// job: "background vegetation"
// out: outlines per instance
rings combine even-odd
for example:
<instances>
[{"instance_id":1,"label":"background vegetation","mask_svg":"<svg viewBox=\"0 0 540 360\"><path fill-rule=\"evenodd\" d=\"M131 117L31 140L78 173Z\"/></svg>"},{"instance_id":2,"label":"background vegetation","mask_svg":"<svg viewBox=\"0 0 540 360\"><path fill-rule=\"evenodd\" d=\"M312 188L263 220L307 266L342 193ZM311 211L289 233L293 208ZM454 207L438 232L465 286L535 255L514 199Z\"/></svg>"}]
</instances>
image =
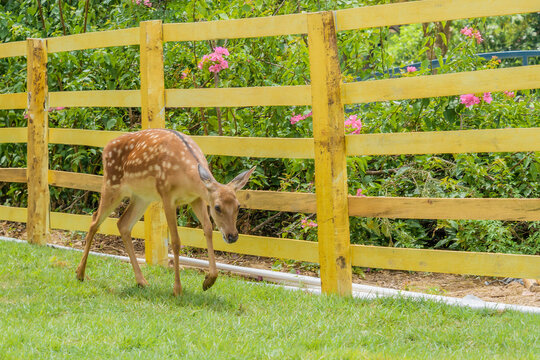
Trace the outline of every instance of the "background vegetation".
<instances>
[{"instance_id":1,"label":"background vegetation","mask_svg":"<svg viewBox=\"0 0 540 360\"><path fill-rule=\"evenodd\" d=\"M491 51L540 49L540 13L343 32L338 36L344 82L390 77L387 70L417 62L423 63L413 71L402 70L397 76L414 76L521 65L521 59L484 61L474 54ZM162 19L165 23L201 21L287 14L308 11L332 10L383 3L390 1L264 1L260 0L202 1L153 1L109 0L96 1L74 0L53 1L7 0L0 4L0 42L137 26L143 20ZM482 154L351 157L349 161L349 193L371 196L495 197L540 197L540 155L536 153L490 153ZM165 44L165 75L167 88L264 86L310 84L306 36L277 37L206 42L180 42ZM348 107L346 117L355 116L362 121L361 133L449 130L540 126L538 90L515 91L509 87L509 93L493 93L490 100L466 108L459 96L362 104ZM540 222L402 220L351 218L351 239L353 243L410 247L540 254ZM191 134L273 137L312 137L312 127L309 107L246 107L214 109L168 109L167 126ZM50 54L48 68L49 90L137 89L139 85L139 60L137 46ZM260 190L313 191L313 160L253 159L211 156L210 160L217 180L227 181L236 173L253 165L258 166L249 187ZM52 109L49 115L51 127L121 130L140 129L140 108ZM316 240L316 218L312 215L243 210L239 224L242 232ZM101 174L100 149L80 146L50 145L50 169ZM52 210L90 213L97 208L98 194L51 187ZM23 92L26 87L26 64L24 58L0 59L0 93ZM203 56L212 52L217 45L229 49L228 67L217 74L197 67ZM25 167L26 146L9 144L0 146L0 167ZM26 207L25 184L0 184L1 204ZM24 111L0 111L0 126L26 126ZM459 32L466 26L477 30L483 38L482 43ZM190 212L182 212L180 224L195 225ZM432 69L429 59L449 59L438 69ZM301 114L303 119L293 124L290 119ZM539 63L538 59L531 58L530 63Z\"/></svg>"}]
</instances>

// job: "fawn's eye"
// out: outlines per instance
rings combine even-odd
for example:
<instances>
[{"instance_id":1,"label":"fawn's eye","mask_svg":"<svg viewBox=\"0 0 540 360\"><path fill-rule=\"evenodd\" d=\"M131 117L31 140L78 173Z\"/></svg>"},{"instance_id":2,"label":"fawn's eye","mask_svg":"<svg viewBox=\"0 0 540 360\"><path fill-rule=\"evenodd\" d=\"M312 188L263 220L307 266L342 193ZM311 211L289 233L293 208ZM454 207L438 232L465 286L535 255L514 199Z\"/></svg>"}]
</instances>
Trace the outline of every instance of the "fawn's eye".
<instances>
[{"instance_id":1,"label":"fawn's eye","mask_svg":"<svg viewBox=\"0 0 540 360\"><path fill-rule=\"evenodd\" d=\"M215 206L215 210L217 213L221 213L221 209L219 205L217 205Z\"/></svg>"}]
</instances>

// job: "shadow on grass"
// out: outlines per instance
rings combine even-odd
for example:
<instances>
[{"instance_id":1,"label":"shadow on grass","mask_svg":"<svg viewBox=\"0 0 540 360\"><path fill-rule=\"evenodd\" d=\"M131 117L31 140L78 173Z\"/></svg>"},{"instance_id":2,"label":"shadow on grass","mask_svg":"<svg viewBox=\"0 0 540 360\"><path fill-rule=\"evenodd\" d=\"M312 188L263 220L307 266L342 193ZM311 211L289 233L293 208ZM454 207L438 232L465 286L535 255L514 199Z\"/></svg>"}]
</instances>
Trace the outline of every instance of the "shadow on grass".
<instances>
[{"instance_id":1,"label":"shadow on grass","mask_svg":"<svg viewBox=\"0 0 540 360\"><path fill-rule=\"evenodd\" d=\"M97 279L86 281L80 285L94 286L102 290L123 300L127 300L144 302L150 305L166 306L173 310L179 307L209 310L219 312L237 312L238 304L233 301L228 296L218 293L213 289L206 291L202 291L202 281L196 283L200 289L192 289L195 284L191 281L183 287L183 294L177 297L173 296L173 284L150 283L147 287L140 287L135 284L118 284L114 286L109 279Z\"/></svg>"}]
</instances>

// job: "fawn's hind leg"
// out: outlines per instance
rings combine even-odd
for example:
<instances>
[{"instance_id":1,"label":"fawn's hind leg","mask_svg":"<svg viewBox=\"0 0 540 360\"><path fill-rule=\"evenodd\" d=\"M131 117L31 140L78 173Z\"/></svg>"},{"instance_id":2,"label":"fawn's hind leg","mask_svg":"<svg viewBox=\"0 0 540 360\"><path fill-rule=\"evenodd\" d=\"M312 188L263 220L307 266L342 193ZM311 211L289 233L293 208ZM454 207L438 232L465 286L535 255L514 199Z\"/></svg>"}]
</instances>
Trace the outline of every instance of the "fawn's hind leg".
<instances>
[{"instance_id":1,"label":"fawn's hind leg","mask_svg":"<svg viewBox=\"0 0 540 360\"><path fill-rule=\"evenodd\" d=\"M149 202L134 195L130 200L130 204L120 218L117 224L120 233L134 271L137 284L144 287L148 284L143 275L140 268L135 255L131 235L132 228L140 218L141 218L149 204Z\"/></svg>"}]
</instances>

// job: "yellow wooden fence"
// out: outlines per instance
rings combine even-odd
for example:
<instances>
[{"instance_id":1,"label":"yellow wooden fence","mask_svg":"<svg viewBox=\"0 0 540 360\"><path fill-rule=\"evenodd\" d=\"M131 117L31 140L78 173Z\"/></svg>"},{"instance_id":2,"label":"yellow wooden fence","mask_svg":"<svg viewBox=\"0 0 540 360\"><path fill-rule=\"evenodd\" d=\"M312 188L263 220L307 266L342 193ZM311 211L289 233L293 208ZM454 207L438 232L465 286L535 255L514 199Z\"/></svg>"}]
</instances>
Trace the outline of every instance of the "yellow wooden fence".
<instances>
[{"instance_id":1,"label":"yellow wooden fence","mask_svg":"<svg viewBox=\"0 0 540 360\"><path fill-rule=\"evenodd\" d=\"M313 109L313 138L292 139L282 138L193 137L206 154L252 157L315 159L316 193L257 191L243 191L238 195L244 206L253 209L310 213L317 213L319 242L242 235L236 244L225 244L215 233L215 248L223 251L320 263L323 291L344 294L351 293L351 266L465 274L540 278L540 256L393 248L350 244L349 216L421 219L451 219L540 221L540 199L482 199L375 197L348 196L346 156L373 155L540 151L540 128L345 135L343 127L343 104L445 96L512 89L531 89L540 87L540 65L459 73L347 83L341 83L336 35L340 31L395 25L540 11L539 0L498 1L494 0L429 0L316 13L193 23L163 24L159 21L141 22L141 27L0 44L0 58L26 55L28 63L28 87L26 93L0 94L0 109L27 109L29 116L28 128L0 128L0 143L28 143L28 164L26 169L0 169L0 181L28 183L28 209L0 206L0 219L27 223L29 242L46 243L49 228L87 231L91 216L49 212L49 185L95 191L100 191L101 176L49 170L47 144L65 144L101 147L122 132L48 128L47 107L141 107L144 128L165 127L165 108L311 105ZM190 41L287 35L307 33L312 85L296 86L194 89L164 89L163 42ZM48 53L140 44L141 90L48 92L45 77ZM166 228L159 205L153 205L133 230L134 237L146 239L147 260L153 264L166 262ZM179 228L182 244L205 248L201 229ZM101 233L118 235L115 220L108 218L100 229Z\"/></svg>"}]
</instances>

